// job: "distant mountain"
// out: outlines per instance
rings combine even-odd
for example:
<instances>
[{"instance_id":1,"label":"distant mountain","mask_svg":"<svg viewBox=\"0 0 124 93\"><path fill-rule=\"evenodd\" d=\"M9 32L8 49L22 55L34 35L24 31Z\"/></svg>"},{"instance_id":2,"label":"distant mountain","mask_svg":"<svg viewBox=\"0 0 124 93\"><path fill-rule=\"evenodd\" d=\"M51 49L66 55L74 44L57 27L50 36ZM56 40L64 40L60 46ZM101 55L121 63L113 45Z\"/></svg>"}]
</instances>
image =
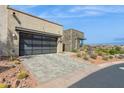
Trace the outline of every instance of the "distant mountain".
<instances>
[{"instance_id":1,"label":"distant mountain","mask_svg":"<svg viewBox=\"0 0 124 93\"><path fill-rule=\"evenodd\" d=\"M124 42L113 42L109 43L97 43L87 44L90 45L124 45Z\"/></svg>"}]
</instances>

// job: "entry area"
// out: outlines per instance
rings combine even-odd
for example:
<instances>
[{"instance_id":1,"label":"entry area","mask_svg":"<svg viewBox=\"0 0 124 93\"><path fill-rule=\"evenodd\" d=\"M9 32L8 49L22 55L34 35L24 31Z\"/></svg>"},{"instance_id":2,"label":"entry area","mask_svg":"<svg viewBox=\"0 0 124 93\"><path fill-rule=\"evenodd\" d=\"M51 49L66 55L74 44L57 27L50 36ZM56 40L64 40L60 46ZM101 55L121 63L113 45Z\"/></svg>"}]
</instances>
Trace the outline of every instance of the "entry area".
<instances>
[{"instance_id":1,"label":"entry area","mask_svg":"<svg viewBox=\"0 0 124 93\"><path fill-rule=\"evenodd\" d=\"M20 56L29 55L43 54L56 53L57 51L57 37L45 34L30 33L20 32L19 33L19 39L20 37L19 42L19 54Z\"/></svg>"}]
</instances>

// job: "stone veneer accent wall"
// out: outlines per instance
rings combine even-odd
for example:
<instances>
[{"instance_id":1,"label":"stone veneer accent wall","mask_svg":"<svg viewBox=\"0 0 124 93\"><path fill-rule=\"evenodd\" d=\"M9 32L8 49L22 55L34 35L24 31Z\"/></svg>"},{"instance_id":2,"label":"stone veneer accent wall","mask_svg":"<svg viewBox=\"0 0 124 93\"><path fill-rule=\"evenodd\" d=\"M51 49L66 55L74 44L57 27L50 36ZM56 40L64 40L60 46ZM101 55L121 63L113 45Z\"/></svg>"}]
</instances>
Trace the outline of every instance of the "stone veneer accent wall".
<instances>
[{"instance_id":1,"label":"stone veneer accent wall","mask_svg":"<svg viewBox=\"0 0 124 93\"><path fill-rule=\"evenodd\" d=\"M77 38L83 39L84 37L84 33L74 29L67 29L69 30L65 30L63 36L64 34L63 42L65 46L65 51L72 51L74 49L78 49L80 46L80 40Z\"/></svg>"}]
</instances>

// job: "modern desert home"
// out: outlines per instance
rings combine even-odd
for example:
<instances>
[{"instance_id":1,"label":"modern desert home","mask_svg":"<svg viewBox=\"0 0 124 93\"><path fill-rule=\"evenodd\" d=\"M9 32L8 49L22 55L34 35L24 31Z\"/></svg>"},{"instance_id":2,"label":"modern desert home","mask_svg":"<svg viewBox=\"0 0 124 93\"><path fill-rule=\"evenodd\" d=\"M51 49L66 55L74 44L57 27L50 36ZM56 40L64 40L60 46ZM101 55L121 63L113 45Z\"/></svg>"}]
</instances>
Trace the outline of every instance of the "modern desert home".
<instances>
[{"instance_id":1,"label":"modern desert home","mask_svg":"<svg viewBox=\"0 0 124 93\"><path fill-rule=\"evenodd\" d=\"M75 49L79 49L83 44L84 39L85 41L84 34L84 33L80 31L73 29L67 29L69 30L65 30L63 33L63 51L73 51Z\"/></svg>"},{"instance_id":2,"label":"modern desert home","mask_svg":"<svg viewBox=\"0 0 124 93\"><path fill-rule=\"evenodd\" d=\"M40 18L32 15L30 14L24 13L24 12L13 9L5 5L0 5L0 55L3 56L9 56L11 55L16 56L33 55L38 54L42 54L55 53L62 52L63 46L62 40L63 32L63 26L57 23L52 22L45 19Z\"/></svg>"}]
</instances>

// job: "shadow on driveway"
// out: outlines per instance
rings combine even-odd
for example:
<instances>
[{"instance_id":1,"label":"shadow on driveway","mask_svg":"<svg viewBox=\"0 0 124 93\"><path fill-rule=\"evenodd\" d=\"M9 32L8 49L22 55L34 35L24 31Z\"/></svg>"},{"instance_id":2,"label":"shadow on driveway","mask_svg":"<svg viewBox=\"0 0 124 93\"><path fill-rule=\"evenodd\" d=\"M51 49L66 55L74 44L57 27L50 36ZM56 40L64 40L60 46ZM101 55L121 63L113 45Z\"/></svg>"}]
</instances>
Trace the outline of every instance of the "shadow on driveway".
<instances>
[{"instance_id":1,"label":"shadow on driveway","mask_svg":"<svg viewBox=\"0 0 124 93\"><path fill-rule=\"evenodd\" d=\"M96 72L91 74L83 79L82 79L69 87L70 88L124 88L124 62L123 64L119 64L108 67L100 70Z\"/></svg>"}]
</instances>

